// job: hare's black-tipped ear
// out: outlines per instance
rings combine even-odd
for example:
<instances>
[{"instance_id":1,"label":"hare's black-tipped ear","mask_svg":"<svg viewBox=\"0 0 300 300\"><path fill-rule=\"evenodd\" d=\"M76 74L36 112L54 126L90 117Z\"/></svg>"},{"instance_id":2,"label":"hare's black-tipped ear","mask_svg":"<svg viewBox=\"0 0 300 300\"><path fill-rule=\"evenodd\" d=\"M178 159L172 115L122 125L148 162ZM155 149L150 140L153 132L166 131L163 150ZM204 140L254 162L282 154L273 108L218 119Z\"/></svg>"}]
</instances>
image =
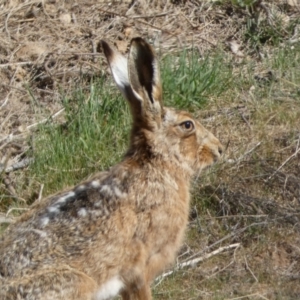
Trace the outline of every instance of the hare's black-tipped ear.
<instances>
[{"instance_id":1,"label":"hare's black-tipped ear","mask_svg":"<svg viewBox=\"0 0 300 300\"><path fill-rule=\"evenodd\" d=\"M141 38L136 38L131 41L130 51L128 60L105 41L100 42L104 53L106 57L116 83L118 87L129 102L133 116L134 126L141 127L145 127L149 129L155 129L161 123L162 113L162 92L158 62L155 56L154 51L150 45Z\"/></svg>"},{"instance_id":2,"label":"hare's black-tipped ear","mask_svg":"<svg viewBox=\"0 0 300 300\"><path fill-rule=\"evenodd\" d=\"M136 96L142 103L142 112L144 117L144 121L154 121L159 124L160 122L162 111L162 89L159 68L158 62L153 49L146 41L141 38L134 38L131 42L128 64L129 80L133 91Z\"/></svg>"},{"instance_id":3,"label":"hare's black-tipped ear","mask_svg":"<svg viewBox=\"0 0 300 300\"><path fill-rule=\"evenodd\" d=\"M121 54L113 47L103 40L101 40L100 43L102 47L104 53L106 57L112 73L115 81L118 87L122 93L129 102L133 117L134 120L141 115L141 102L137 99L132 90L128 75L127 58Z\"/></svg>"}]
</instances>

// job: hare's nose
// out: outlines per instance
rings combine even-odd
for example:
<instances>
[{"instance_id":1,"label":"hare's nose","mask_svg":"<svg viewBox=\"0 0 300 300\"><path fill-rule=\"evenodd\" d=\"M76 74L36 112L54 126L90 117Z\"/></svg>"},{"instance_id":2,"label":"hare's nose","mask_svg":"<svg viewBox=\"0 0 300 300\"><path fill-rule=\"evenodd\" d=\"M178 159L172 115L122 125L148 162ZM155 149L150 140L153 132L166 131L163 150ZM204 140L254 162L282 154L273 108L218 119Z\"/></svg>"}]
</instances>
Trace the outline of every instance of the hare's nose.
<instances>
[{"instance_id":1,"label":"hare's nose","mask_svg":"<svg viewBox=\"0 0 300 300\"><path fill-rule=\"evenodd\" d=\"M222 145L219 145L218 147L218 151L220 155L220 157L223 153L224 149Z\"/></svg>"}]
</instances>

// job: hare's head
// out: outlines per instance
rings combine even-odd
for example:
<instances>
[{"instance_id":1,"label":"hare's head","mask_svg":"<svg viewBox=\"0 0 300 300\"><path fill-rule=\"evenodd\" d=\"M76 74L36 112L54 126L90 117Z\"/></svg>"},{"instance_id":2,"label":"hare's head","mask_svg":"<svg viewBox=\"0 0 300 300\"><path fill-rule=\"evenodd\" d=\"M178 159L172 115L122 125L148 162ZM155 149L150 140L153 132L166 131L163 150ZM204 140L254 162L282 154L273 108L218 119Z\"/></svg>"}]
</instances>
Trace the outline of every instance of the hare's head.
<instances>
[{"instance_id":1,"label":"hare's head","mask_svg":"<svg viewBox=\"0 0 300 300\"><path fill-rule=\"evenodd\" d=\"M205 128L187 112L183 111L177 111L172 108L163 107L162 100L162 89L158 63L154 51L150 45L141 38L135 38L131 42L128 60L104 41L102 41L102 47L106 56L116 83L119 88L129 103L133 118L133 122L131 138L131 144L129 149L128 156L132 156L138 159L150 159L155 157L159 157L170 162L174 162L180 167L192 173L200 170L216 161L220 156L222 152L222 146L217 138Z\"/></svg>"}]
</instances>

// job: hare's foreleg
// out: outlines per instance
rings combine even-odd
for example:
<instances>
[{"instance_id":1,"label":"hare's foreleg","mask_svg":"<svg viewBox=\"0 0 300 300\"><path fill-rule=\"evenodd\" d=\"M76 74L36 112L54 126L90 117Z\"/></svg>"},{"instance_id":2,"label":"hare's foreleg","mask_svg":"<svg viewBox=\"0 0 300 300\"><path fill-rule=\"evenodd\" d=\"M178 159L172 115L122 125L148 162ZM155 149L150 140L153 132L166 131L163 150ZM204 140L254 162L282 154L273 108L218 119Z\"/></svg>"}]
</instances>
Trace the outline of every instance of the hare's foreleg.
<instances>
[{"instance_id":1,"label":"hare's foreleg","mask_svg":"<svg viewBox=\"0 0 300 300\"><path fill-rule=\"evenodd\" d=\"M147 284L148 285L144 285L138 289L132 290L128 290L121 292L122 300L151 300L152 298L151 293L151 289L149 285Z\"/></svg>"}]
</instances>

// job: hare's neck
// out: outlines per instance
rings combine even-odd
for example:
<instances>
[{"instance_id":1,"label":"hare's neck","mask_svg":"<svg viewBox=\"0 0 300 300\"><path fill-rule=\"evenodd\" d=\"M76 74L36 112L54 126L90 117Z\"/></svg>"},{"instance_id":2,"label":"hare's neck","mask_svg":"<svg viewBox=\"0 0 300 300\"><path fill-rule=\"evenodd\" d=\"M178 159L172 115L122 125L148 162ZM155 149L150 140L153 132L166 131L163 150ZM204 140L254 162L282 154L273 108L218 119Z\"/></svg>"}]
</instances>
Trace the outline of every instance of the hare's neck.
<instances>
[{"instance_id":1,"label":"hare's neck","mask_svg":"<svg viewBox=\"0 0 300 300\"><path fill-rule=\"evenodd\" d=\"M157 178L163 177L169 180L174 181L179 181L183 183L187 186L189 186L193 174L190 168L185 168L182 163L176 160L165 157L159 154L156 155L152 153L148 156L144 152L142 153L137 151L130 153L128 151L124 159L121 163L122 169L126 169L130 174L139 174L139 176L144 173L145 177L153 176Z\"/></svg>"},{"instance_id":2,"label":"hare's neck","mask_svg":"<svg viewBox=\"0 0 300 300\"><path fill-rule=\"evenodd\" d=\"M176 169L178 173L190 180L194 173L194 171L185 159L171 147L167 143L166 139L158 139L155 134L150 131L146 129L142 129L133 127L131 135L130 144L128 151L125 155L124 159L135 162L139 166L147 164L152 165L158 169L160 165L164 169L170 169L168 170Z\"/></svg>"}]
</instances>

